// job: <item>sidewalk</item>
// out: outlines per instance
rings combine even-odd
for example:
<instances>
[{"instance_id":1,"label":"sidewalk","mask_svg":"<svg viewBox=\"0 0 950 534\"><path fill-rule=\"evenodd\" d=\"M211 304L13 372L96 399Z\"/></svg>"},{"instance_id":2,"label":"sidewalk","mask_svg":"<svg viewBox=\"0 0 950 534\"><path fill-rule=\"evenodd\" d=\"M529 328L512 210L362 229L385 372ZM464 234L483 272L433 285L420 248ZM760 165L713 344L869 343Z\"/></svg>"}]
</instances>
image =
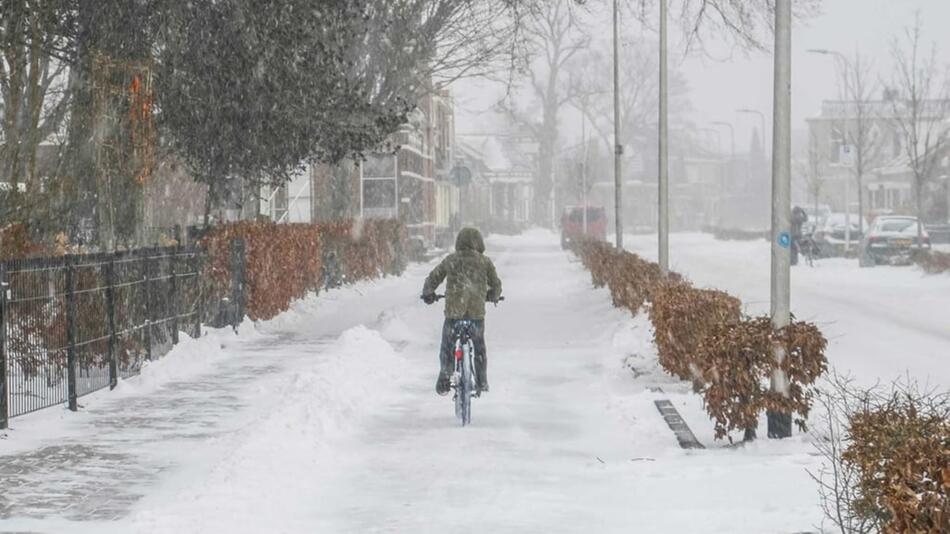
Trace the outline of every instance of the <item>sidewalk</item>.
<instances>
[{"instance_id":1,"label":"sidewalk","mask_svg":"<svg viewBox=\"0 0 950 534\"><path fill-rule=\"evenodd\" d=\"M258 327L246 322L238 336L228 329L212 330L199 340L187 339L162 359L145 368L142 375L122 382L115 391L103 390L80 400L80 412L72 413L59 406L15 419L0 440L0 532L31 530L46 532L102 531L104 527L129 516L139 501L179 478L200 477L218 459L245 440L259 423L280 407L282 388L336 339L342 329L377 319L377 313L360 305L367 291L379 292L382 305L394 297L404 299L403 282L390 278L338 290L296 304L295 310Z\"/></svg>"},{"instance_id":2,"label":"sidewalk","mask_svg":"<svg viewBox=\"0 0 950 534\"><path fill-rule=\"evenodd\" d=\"M493 238L486 244L505 286L506 301L488 310L487 331L491 392L474 402L472 426L458 428L450 399L433 394L442 308L420 304L417 294L429 265L414 265L406 275L347 288L298 302L289 313L235 336L219 332L189 343L116 391L91 395L78 415L55 410L17 419L0 446L0 532L161 533L305 533L578 532L791 532L809 529L819 519L814 488L804 470L816 462L801 438L731 450L707 440L712 428L696 395L657 373L649 323L611 305L607 291L591 289L589 274L561 248L554 233L535 231L522 236ZM653 404L660 396L648 389L658 382L709 450L684 451Z\"/></svg>"}]
</instances>

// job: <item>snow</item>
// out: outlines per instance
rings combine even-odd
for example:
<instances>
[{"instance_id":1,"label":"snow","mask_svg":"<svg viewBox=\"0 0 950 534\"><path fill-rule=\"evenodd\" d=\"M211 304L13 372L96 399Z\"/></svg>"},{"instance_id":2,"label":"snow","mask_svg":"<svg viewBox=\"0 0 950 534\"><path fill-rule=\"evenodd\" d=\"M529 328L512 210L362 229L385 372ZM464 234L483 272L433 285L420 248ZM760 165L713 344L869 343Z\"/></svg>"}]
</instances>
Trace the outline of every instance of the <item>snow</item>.
<instances>
[{"instance_id":1,"label":"snow","mask_svg":"<svg viewBox=\"0 0 950 534\"><path fill-rule=\"evenodd\" d=\"M914 267L880 266L872 268L859 268L855 259L831 258L816 260L814 268L803 264L793 267L791 283L791 311L797 318L817 323L829 340L828 359L839 372L852 375L864 386L910 377L924 384L945 389L950 387L950 370L946 358L950 351L950 325L946 313L950 289L950 276L926 274ZM770 245L766 240L744 241L717 241L707 234L672 234L670 248L671 268L684 274L699 286L722 289L740 298L749 314L767 314L769 310L770 278ZM625 247L647 258L655 259L657 254L656 238L652 236L625 235Z\"/></svg>"},{"instance_id":2,"label":"snow","mask_svg":"<svg viewBox=\"0 0 950 534\"><path fill-rule=\"evenodd\" d=\"M599 532L797 532L813 530L821 520L815 487L806 471L819 465L807 435L737 447L715 442L699 397L658 369L649 320L612 307L607 290L591 288L590 276L549 231L535 230L521 236L495 236L486 245L504 282L506 301L487 311L490 393L474 402L472 427L458 428L450 398L434 394L441 310L417 300L424 276L433 264L411 266L405 276L368 282L306 298L272 321L243 325L238 335L224 329L184 343L115 390L85 397L78 415L55 409L19 418L0 443L0 465L16 464L25 452L60 443L77 444L122 457L122 468L141 467L143 474L106 487L97 459L87 471L66 462L56 468L57 476L25 475L25 487L13 492L5 479L0 530L47 532L235 533L280 532ZM831 337L831 361L869 380L908 372L946 386L947 330L936 312L950 287L950 278L928 277L915 270L884 267L864 270L842 260L795 270L792 308L802 317L818 321ZM674 266L700 284L724 288L741 297L752 314L768 310L768 248L765 242L717 242L705 236L677 234L672 238ZM669 398L708 450L682 451L652 402ZM86 492L63 508L42 508L30 499L59 492L66 486ZM114 518L95 513L104 494L129 497L115 506ZM649 257L656 241L630 235L629 246Z\"/></svg>"}]
</instances>

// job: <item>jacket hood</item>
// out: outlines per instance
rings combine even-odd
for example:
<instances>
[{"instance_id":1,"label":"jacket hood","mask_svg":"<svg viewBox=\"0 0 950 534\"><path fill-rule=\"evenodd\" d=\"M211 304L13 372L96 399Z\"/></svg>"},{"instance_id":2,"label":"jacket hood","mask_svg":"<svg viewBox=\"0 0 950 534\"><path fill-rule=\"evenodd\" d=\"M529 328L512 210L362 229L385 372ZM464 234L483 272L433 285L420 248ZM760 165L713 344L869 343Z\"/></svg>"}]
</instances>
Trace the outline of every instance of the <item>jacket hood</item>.
<instances>
[{"instance_id":1,"label":"jacket hood","mask_svg":"<svg viewBox=\"0 0 950 534\"><path fill-rule=\"evenodd\" d=\"M455 250L457 251L472 250L481 253L485 253L485 247L483 239L479 231L474 228L464 228L458 233L455 245Z\"/></svg>"}]
</instances>

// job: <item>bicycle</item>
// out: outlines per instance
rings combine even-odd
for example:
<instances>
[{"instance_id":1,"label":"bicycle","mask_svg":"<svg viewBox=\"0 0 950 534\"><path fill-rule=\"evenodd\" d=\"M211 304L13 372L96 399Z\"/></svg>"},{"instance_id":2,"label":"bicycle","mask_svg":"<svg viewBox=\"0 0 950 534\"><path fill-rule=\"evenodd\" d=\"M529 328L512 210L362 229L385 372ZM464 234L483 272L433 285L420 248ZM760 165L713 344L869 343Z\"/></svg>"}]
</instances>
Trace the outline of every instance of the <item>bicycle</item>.
<instances>
[{"instance_id":1,"label":"bicycle","mask_svg":"<svg viewBox=\"0 0 950 534\"><path fill-rule=\"evenodd\" d=\"M798 243L800 251L805 258L807 264L810 268L814 266L814 261L820 257L820 251L818 246L812 235L806 235L799 238Z\"/></svg>"},{"instance_id":2,"label":"bicycle","mask_svg":"<svg viewBox=\"0 0 950 534\"><path fill-rule=\"evenodd\" d=\"M477 371L474 362L474 349L475 323L469 319L460 319L454 321L452 329L452 338L454 342L454 353L455 368L450 379L450 386L454 391L453 399L456 416L463 427L471 424L471 399L480 396L480 392L477 387L478 382ZM437 301L443 299L445 295L435 295ZM505 300L502 296L499 301Z\"/></svg>"}]
</instances>

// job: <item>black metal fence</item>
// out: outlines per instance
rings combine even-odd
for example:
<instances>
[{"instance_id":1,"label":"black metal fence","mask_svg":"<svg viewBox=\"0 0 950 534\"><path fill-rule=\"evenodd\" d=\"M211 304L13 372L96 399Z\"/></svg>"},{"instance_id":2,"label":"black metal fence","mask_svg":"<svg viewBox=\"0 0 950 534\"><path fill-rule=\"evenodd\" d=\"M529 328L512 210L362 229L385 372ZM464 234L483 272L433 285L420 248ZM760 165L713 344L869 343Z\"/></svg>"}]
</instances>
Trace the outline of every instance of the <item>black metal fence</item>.
<instances>
[{"instance_id":1,"label":"black metal fence","mask_svg":"<svg viewBox=\"0 0 950 534\"><path fill-rule=\"evenodd\" d=\"M206 254L201 248L151 248L118 253L15 260L0 263L0 428L5 428L10 418L63 403L75 412L79 397L107 387L114 388L119 379L139 374L143 363L166 354L179 339L179 331L195 337L200 335L202 321L216 326L237 325L243 314L244 244L237 240L232 247L232 280L225 284L211 280L205 273Z\"/></svg>"}]
</instances>

